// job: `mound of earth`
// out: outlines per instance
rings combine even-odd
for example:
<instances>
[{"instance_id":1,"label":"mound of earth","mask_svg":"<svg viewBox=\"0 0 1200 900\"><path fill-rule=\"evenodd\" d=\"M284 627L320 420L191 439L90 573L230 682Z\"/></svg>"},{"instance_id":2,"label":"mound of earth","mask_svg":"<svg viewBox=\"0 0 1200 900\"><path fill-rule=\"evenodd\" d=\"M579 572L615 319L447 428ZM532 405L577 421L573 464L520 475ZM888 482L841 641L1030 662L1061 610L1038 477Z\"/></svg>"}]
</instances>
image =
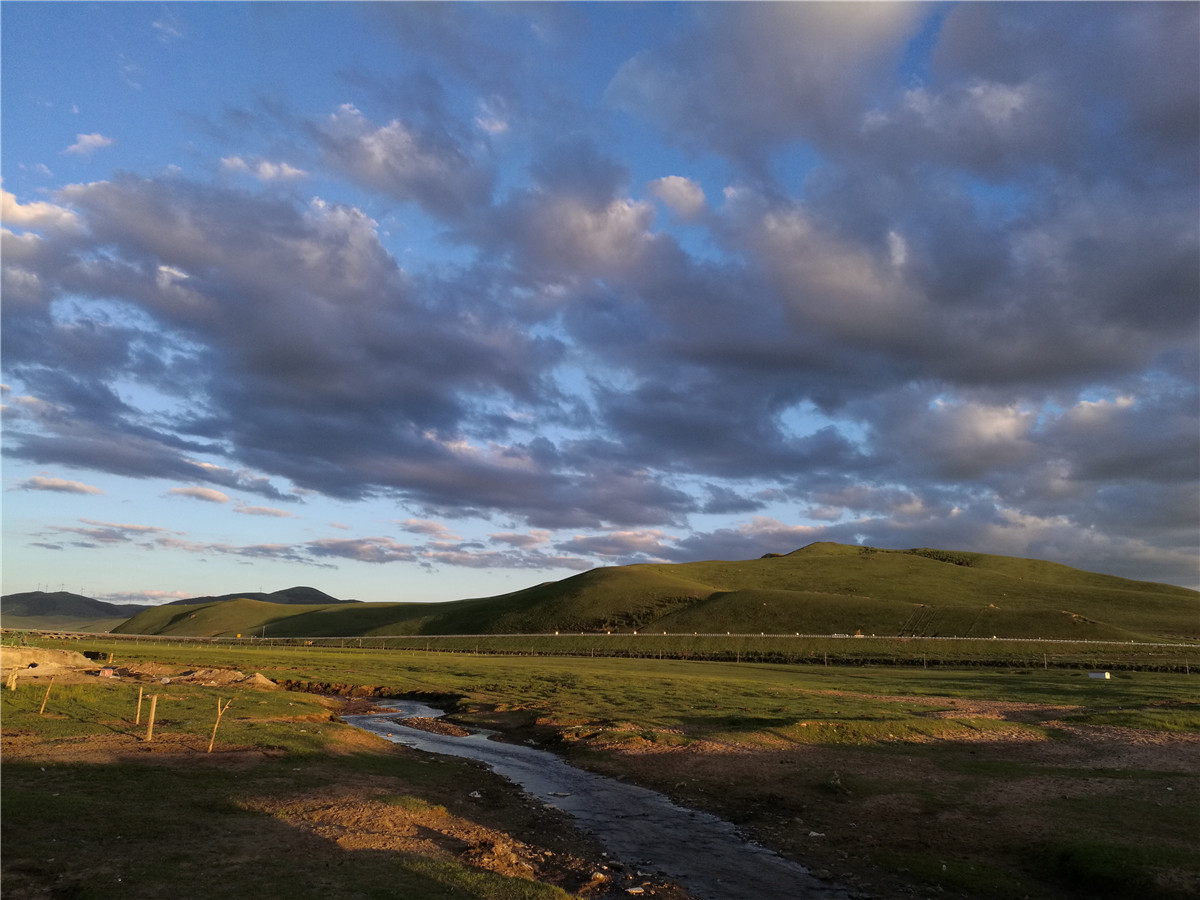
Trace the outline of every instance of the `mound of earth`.
<instances>
[{"instance_id":1,"label":"mound of earth","mask_svg":"<svg viewBox=\"0 0 1200 900\"><path fill-rule=\"evenodd\" d=\"M83 669L94 667L94 663L77 651L23 647L2 647L0 651L0 669L6 673L13 669L43 669L46 674L65 669Z\"/></svg>"},{"instance_id":2,"label":"mound of earth","mask_svg":"<svg viewBox=\"0 0 1200 900\"><path fill-rule=\"evenodd\" d=\"M274 688L279 686L270 679L257 672L249 676L238 670L230 668L213 667L182 670L165 665L154 663L136 663L118 668L117 674L125 678L160 680L165 678L173 682L190 683L210 685L224 685L239 684L259 688Z\"/></svg>"},{"instance_id":3,"label":"mound of earth","mask_svg":"<svg viewBox=\"0 0 1200 900\"><path fill-rule=\"evenodd\" d=\"M242 682L248 677L242 672L234 669L218 668L200 668L193 670L185 671L176 676L172 676L172 681L190 682L211 685L223 685Z\"/></svg>"}]
</instances>

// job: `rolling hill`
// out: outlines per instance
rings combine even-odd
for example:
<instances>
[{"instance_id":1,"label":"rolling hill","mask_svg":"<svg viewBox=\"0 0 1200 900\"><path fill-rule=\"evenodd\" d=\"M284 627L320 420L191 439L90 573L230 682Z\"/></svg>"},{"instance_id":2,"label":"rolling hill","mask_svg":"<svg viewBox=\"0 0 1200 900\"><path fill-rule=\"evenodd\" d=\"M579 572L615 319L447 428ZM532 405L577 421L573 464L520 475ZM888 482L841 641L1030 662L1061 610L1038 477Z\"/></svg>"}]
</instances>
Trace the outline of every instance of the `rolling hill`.
<instances>
[{"instance_id":1,"label":"rolling hill","mask_svg":"<svg viewBox=\"0 0 1200 900\"><path fill-rule=\"evenodd\" d=\"M113 630L132 617L144 612L161 608L157 605L143 604L115 604L64 591L56 592L34 591L7 595L0 599L0 623L4 628L101 632ZM360 603L355 600L341 600L312 587L298 586L270 593L254 592L235 593L219 596L190 598L163 604L168 607L205 605L247 599L279 606L309 605L328 606Z\"/></svg>"},{"instance_id":2,"label":"rolling hill","mask_svg":"<svg viewBox=\"0 0 1200 900\"><path fill-rule=\"evenodd\" d=\"M441 603L351 603L286 605L266 603L247 596L144 610L114 630L127 633L202 636L264 635L287 637L534 633L648 629L678 633L854 633L910 636L1019 637L1126 641L1195 638L1200 631L1200 593L1180 587L1100 575L1045 561L931 549L894 550L820 543L786 554L771 554L756 560L637 565L601 568L503 595Z\"/></svg>"},{"instance_id":3,"label":"rolling hill","mask_svg":"<svg viewBox=\"0 0 1200 900\"><path fill-rule=\"evenodd\" d=\"M168 605L199 605L238 599L248 599L271 603L289 605L329 605L361 602L356 600L341 600L312 587L298 586L269 593L257 592L234 593L217 596L205 596L171 601Z\"/></svg>"},{"instance_id":4,"label":"rolling hill","mask_svg":"<svg viewBox=\"0 0 1200 900\"><path fill-rule=\"evenodd\" d=\"M114 604L65 591L52 592L32 591L7 595L0 599L0 623L4 628L82 631L108 631L149 607L141 604Z\"/></svg>"}]
</instances>

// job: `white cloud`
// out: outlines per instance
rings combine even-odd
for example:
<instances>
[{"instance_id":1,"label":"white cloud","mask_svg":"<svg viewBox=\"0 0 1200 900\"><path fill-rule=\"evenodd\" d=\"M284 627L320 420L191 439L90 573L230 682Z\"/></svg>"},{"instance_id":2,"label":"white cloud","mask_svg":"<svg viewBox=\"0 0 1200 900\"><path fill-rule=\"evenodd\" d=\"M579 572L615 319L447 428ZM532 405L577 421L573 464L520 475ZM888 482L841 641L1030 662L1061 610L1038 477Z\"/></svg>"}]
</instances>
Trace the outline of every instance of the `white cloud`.
<instances>
[{"instance_id":1,"label":"white cloud","mask_svg":"<svg viewBox=\"0 0 1200 900\"><path fill-rule=\"evenodd\" d=\"M82 494L104 494L103 489L77 481L50 477L34 476L17 484L14 489L23 490L34 490Z\"/></svg>"},{"instance_id":2,"label":"white cloud","mask_svg":"<svg viewBox=\"0 0 1200 900\"><path fill-rule=\"evenodd\" d=\"M436 216L456 216L472 206L487 202L491 189L491 172L473 158L474 149L461 147L440 133L426 134L398 119L378 127L351 104L343 104L319 129L328 161L361 183L396 199L414 201Z\"/></svg>"},{"instance_id":3,"label":"white cloud","mask_svg":"<svg viewBox=\"0 0 1200 900\"><path fill-rule=\"evenodd\" d=\"M239 156L222 157L221 164L223 170L230 172L249 174L263 181L281 181L302 179L308 177L308 172L302 169L294 167L285 162L278 163L263 159L248 161Z\"/></svg>"},{"instance_id":4,"label":"white cloud","mask_svg":"<svg viewBox=\"0 0 1200 900\"><path fill-rule=\"evenodd\" d=\"M164 10L164 15L159 19L154 21L151 26L160 41L166 43L180 38L184 35L182 24L179 18L170 12Z\"/></svg>"},{"instance_id":5,"label":"white cloud","mask_svg":"<svg viewBox=\"0 0 1200 900\"><path fill-rule=\"evenodd\" d=\"M448 527L441 523L428 520L410 519L402 523L398 523L403 530L411 533L428 535L437 539L458 541L463 539L458 535L454 534Z\"/></svg>"},{"instance_id":6,"label":"white cloud","mask_svg":"<svg viewBox=\"0 0 1200 900\"><path fill-rule=\"evenodd\" d=\"M181 487L168 490L168 495L181 496L216 503L228 503L229 497L222 492L214 489L198 487Z\"/></svg>"},{"instance_id":7,"label":"white cloud","mask_svg":"<svg viewBox=\"0 0 1200 900\"><path fill-rule=\"evenodd\" d=\"M97 133L77 134L77 141L62 152L65 154L87 156L97 150L110 146L114 143L114 139Z\"/></svg>"},{"instance_id":8,"label":"white cloud","mask_svg":"<svg viewBox=\"0 0 1200 900\"><path fill-rule=\"evenodd\" d=\"M60 228L74 230L80 228L80 221L77 215L67 208L50 203L39 201L26 204L19 203L14 194L0 188L0 219L6 225L11 225L23 228Z\"/></svg>"},{"instance_id":9,"label":"white cloud","mask_svg":"<svg viewBox=\"0 0 1200 900\"><path fill-rule=\"evenodd\" d=\"M509 125L506 114L505 103L502 97L495 97L488 100L480 102L480 113L474 120L476 125L487 134L494 136L502 134L508 131Z\"/></svg>"},{"instance_id":10,"label":"white cloud","mask_svg":"<svg viewBox=\"0 0 1200 900\"><path fill-rule=\"evenodd\" d=\"M549 531L535 529L528 533L495 533L487 535L492 543L503 543L521 549L528 549L545 544L549 541L551 535Z\"/></svg>"},{"instance_id":11,"label":"white cloud","mask_svg":"<svg viewBox=\"0 0 1200 900\"><path fill-rule=\"evenodd\" d=\"M678 215L685 220L695 218L705 210L706 198L703 190L698 183L685 177L672 175L650 182L649 187L652 194L664 202Z\"/></svg>"},{"instance_id":12,"label":"white cloud","mask_svg":"<svg viewBox=\"0 0 1200 900\"><path fill-rule=\"evenodd\" d=\"M252 506L239 502L233 511L239 513L250 515L282 518L291 517L293 514L285 510L275 508L260 506Z\"/></svg>"},{"instance_id":13,"label":"white cloud","mask_svg":"<svg viewBox=\"0 0 1200 900\"><path fill-rule=\"evenodd\" d=\"M583 274L608 277L627 270L643 259L651 241L649 230L654 218L654 208L650 203L618 198L600 209L575 197L559 197L537 209L535 231L540 243L539 251L549 260Z\"/></svg>"}]
</instances>

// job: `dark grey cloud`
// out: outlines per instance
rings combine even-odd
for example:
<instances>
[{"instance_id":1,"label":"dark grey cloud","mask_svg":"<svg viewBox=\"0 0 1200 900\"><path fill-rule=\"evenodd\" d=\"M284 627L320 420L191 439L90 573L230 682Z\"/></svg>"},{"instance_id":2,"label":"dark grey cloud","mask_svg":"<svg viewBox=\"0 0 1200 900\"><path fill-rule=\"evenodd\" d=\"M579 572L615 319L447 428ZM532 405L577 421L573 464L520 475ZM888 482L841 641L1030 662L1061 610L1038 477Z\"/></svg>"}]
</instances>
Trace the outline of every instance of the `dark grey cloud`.
<instances>
[{"instance_id":1,"label":"dark grey cloud","mask_svg":"<svg viewBox=\"0 0 1200 900\"><path fill-rule=\"evenodd\" d=\"M452 136L421 131L398 119L377 126L351 105L344 105L314 131L329 164L343 171L357 182L394 200L416 202L435 217L457 219L473 208L488 205L493 177L486 160L479 159Z\"/></svg>"},{"instance_id":2,"label":"dark grey cloud","mask_svg":"<svg viewBox=\"0 0 1200 900\"><path fill-rule=\"evenodd\" d=\"M105 522L88 519L80 519L81 525L75 526L52 526L51 530L58 532L77 534L87 538L90 542L102 544L134 543L146 540L172 539L165 536L172 534L171 530L160 527L135 524L126 524Z\"/></svg>"},{"instance_id":3,"label":"dark grey cloud","mask_svg":"<svg viewBox=\"0 0 1200 900\"><path fill-rule=\"evenodd\" d=\"M905 4L792 3L739 6L720 4L694 6L694 26L679 31L661 51L647 51L624 64L609 87L609 101L618 107L661 123L672 138L689 145L713 149L762 174L774 149L801 138L834 145L857 126L856 115L889 81L907 41L919 25L922 7Z\"/></svg>"},{"instance_id":4,"label":"dark grey cloud","mask_svg":"<svg viewBox=\"0 0 1200 900\"><path fill-rule=\"evenodd\" d=\"M1167 3L1113 4L1080 19L1066 4L1046 4L1020 9L1003 4L962 4L948 14L935 51L933 69L938 82L972 79L1010 86L1039 80L1047 90L1071 97L1074 103L1063 109L1064 121L1074 132L1052 127L1043 138L1076 155L1079 164L1109 171L1115 166L1125 170L1141 169L1146 176L1161 177L1156 161L1182 167L1194 176L1198 164L1192 149L1200 122L1200 64L1195 53L1200 17L1194 5Z\"/></svg>"}]
</instances>

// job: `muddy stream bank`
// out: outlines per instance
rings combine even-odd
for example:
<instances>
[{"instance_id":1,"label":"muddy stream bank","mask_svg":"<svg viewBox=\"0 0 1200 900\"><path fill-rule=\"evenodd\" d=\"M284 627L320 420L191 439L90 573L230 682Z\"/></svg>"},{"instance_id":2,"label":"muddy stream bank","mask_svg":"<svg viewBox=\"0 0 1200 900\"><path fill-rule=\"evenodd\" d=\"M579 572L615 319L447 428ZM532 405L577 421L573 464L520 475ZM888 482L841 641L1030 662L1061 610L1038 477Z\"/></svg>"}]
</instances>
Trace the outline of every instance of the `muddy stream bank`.
<instances>
[{"instance_id":1,"label":"muddy stream bank","mask_svg":"<svg viewBox=\"0 0 1200 900\"><path fill-rule=\"evenodd\" d=\"M807 869L741 837L732 824L706 813L680 807L658 792L577 769L548 751L491 740L488 732L475 732L465 736L435 733L403 725L405 717L437 718L443 711L413 701L389 700L377 704L395 712L342 716L347 723L395 742L423 751L476 759L519 786L531 796L572 816L582 828L604 844L613 860L641 871L659 873L703 900L848 900L861 894L816 878Z\"/></svg>"}]
</instances>

